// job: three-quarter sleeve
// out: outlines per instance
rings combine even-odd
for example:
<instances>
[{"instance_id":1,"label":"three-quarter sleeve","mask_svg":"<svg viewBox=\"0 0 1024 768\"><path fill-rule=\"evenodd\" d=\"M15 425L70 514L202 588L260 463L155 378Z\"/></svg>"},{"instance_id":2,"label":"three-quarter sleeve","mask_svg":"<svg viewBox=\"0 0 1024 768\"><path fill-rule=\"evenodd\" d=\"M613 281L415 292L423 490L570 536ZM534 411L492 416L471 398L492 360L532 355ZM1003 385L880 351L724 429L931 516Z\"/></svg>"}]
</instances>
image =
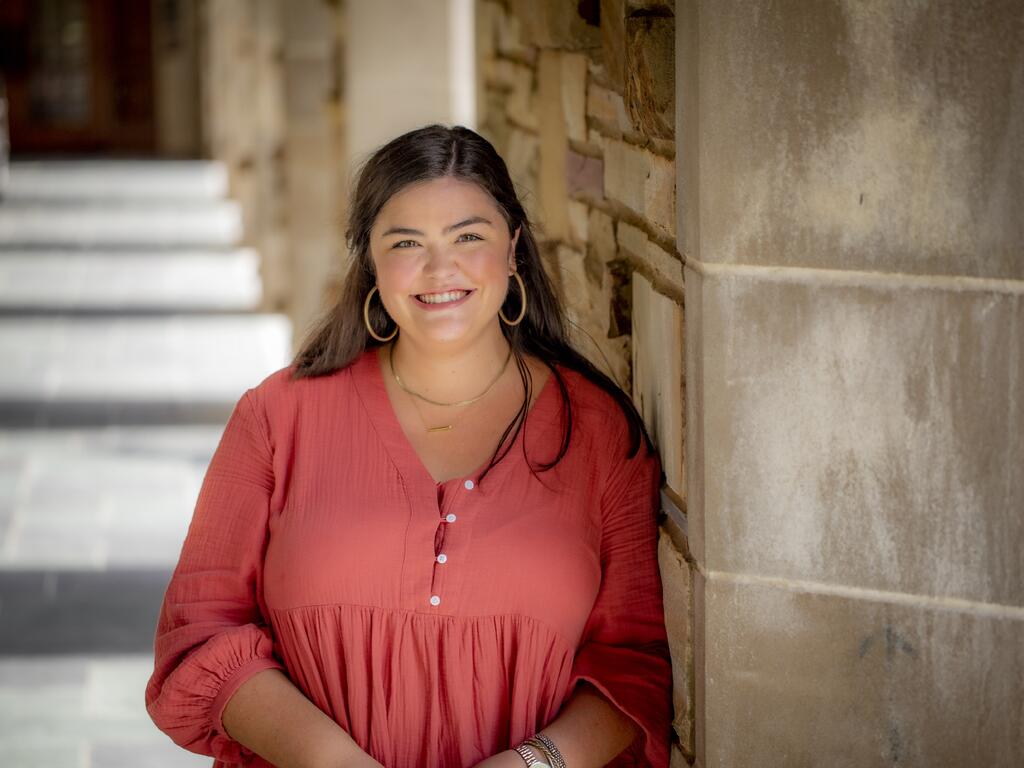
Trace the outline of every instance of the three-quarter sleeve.
<instances>
[{"instance_id":1,"label":"three-quarter sleeve","mask_svg":"<svg viewBox=\"0 0 1024 768\"><path fill-rule=\"evenodd\" d=\"M220 717L229 698L244 682L262 669L284 668L273 652L273 638L257 602L258 582L266 542L270 498L273 488L272 456L264 425L255 409L251 389L236 404L205 475L179 559L164 596L154 639L154 670L145 692L147 710L155 725L181 747L231 763L247 763L255 754L226 734Z\"/></svg>"},{"instance_id":2,"label":"three-quarter sleeve","mask_svg":"<svg viewBox=\"0 0 1024 768\"><path fill-rule=\"evenodd\" d=\"M613 768L632 766L668 768L672 712L672 675L664 618L663 595L657 556L659 494L661 469L657 453L647 451L642 441L637 455L625 458L624 438L609 441L615 453L601 497L602 530L601 539L601 585L574 659L569 685L570 692L581 679L591 683L640 728L635 741L607 765Z\"/></svg>"}]
</instances>

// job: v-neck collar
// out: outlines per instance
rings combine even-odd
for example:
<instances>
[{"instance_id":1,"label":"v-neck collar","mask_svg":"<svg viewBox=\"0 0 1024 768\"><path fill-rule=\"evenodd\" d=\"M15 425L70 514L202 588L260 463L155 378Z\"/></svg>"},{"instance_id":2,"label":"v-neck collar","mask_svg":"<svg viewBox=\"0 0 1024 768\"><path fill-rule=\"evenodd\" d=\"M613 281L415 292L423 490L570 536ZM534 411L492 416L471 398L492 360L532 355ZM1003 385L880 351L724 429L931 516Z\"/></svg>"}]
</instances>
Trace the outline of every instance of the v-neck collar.
<instances>
[{"instance_id":1,"label":"v-neck collar","mask_svg":"<svg viewBox=\"0 0 1024 768\"><path fill-rule=\"evenodd\" d=\"M477 485L489 460L472 472L440 483L435 481L404 432L388 394L376 347L370 347L360 354L352 364L352 372L357 391L386 450L407 482L413 482L436 496L438 487L471 480ZM552 408L557 409L557 386L553 373L549 373L539 393L526 414L531 424L538 418L542 424ZM525 423L520 429L507 455L488 472L486 480L490 480L503 473L511 463L521 459ZM566 373L565 366L555 363L564 380Z\"/></svg>"}]
</instances>

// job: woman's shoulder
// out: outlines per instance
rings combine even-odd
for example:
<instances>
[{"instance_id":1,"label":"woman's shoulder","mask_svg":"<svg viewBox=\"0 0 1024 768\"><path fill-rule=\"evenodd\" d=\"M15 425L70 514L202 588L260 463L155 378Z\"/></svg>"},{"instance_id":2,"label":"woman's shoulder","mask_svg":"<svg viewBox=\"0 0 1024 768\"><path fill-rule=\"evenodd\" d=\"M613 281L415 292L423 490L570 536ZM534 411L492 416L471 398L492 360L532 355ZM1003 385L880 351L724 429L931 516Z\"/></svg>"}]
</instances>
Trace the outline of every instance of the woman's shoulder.
<instances>
[{"instance_id":1,"label":"woman's shoulder","mask_svg":"<svg viewBox=\"0 0 1024 768\"><path fill-rule=\"evenodd\" d=\"M299 365L294 361L287 366L278 369L266 376L249 391L269 415L285 411L293 411L302 404L317 400L322 395L329 393L331 398L342 402L350 385L353 366L358 362L358 358L347 365L329 373L317 375L297 375Z\"/></svg>"}]
</instances>

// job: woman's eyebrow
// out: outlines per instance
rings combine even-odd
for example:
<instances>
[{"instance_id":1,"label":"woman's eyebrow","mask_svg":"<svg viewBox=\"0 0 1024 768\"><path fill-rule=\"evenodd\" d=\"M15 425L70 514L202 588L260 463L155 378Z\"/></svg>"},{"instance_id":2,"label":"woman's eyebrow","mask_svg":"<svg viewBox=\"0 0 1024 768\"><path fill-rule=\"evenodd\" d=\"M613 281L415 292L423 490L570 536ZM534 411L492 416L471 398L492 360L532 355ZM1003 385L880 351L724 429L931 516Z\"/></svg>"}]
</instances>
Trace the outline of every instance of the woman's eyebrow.
<instances>
[{"instance_id":1,"label":"woman's eyebrow","mask_svg":"<svg viewBox=\"0 0 1024 768\"><path fill-rule=\"evenodd\" d=\"M474 224L480 223L493 226L491 221L481 216L473 216L455 224L448 226L443 230L443 234L447 234L456 229ZM396 234L401 235L413 235L424 236L423 232L418 230L402 227L392 227L382 233L381 237L385 237Z\"/></svg>"}]
</instances>

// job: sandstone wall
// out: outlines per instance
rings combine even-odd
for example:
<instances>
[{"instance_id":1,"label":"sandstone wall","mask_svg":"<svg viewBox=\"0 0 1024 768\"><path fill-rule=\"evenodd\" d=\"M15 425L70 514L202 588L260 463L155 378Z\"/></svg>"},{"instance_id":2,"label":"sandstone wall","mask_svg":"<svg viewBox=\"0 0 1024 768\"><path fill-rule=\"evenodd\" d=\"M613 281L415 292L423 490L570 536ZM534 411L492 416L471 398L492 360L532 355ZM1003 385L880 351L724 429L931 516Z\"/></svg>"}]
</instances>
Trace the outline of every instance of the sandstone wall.
<instances>
[{"instance_id":1,"label":"sandstone wall","mask_svg":"<svg viewBox=\"0 0 1024 768\"><path fill-rule=\"evenodd\" d=\"M665 592L666 618L673 654L677 743L674 760L681 765L694 757L691 582L685 514L684 429L684 293L682 261L676 249L674 12L671 3L630 2L550 3L539 0L479 0L477 4L480 128L506 160L537 229L547 266L571 315L580 349L632 394L660 449L666 476L659 555Z\"/></svg>"}]
</instances>

